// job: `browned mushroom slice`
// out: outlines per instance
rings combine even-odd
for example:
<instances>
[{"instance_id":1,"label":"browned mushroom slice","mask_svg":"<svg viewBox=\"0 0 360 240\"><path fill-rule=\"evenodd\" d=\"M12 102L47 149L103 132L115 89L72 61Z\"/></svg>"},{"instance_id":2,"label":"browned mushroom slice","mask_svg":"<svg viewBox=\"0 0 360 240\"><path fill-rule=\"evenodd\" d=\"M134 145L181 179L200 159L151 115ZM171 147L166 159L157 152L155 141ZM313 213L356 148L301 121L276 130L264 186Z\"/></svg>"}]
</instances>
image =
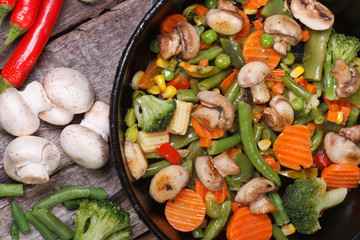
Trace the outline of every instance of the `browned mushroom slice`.
<instances>
[{"instance_id":1,"label":"browned mushroom slice","mask_svg":"<svg viewBox=\"0 0 360 240\"><path fill-rule=\"evenodd\" d=\"M253 214L264 214L276 211L278 211L278 210L272 203L268 197L264 194L262 194L259 198L253 201L249 204L250 212Z\"/></svg>"},{"instance_id":2,"label":"browned mushroom slice","mask_svg":"<svg viewBox=\"0 0 360 240\"><path fill-rule=\"evenodd\" d=\"M208 10L205 16L206 22L209 26L212 29L218 33L226 35L233 35L237 33L243 28L244 24L244 19L238 12L226 10L218 9L212 9Z\"/></svg>"},{"instance_id":3,"label":"browned mushroom slice","mask_svg":"<svg viewBox=\"0 0 360 240\"><path fill-rule=\"evenodd\" d=\"M290 17L283 15L274 15L267 18L264 22L264 32L270 34L274 37L274 42L273 49L280 54L284 56L287 54L287 48L288 44L294 46L301 40L302 36L302 30L298 23Z\"/></svg>"},{"instance_id":4,"label":"browned mushroom slice","mask_svg":"<svg viewBox=\"0 0 360 240\"><path fill-rule=\"evenodd\" d=\"M166 59L178 54L182 51L181 41L180 36L177 30L175 30L170 33L165 33L158 35L157 39L161 58Z\"/></svg>"},{"instance_id":5,"label":"browned mushroom slice","mask_svg":"<svg viewBox=\"0 0 360 240\"><path fill-rule=\"evenodd\" d=\"M210 156L201 156L196 158L195 163L195 167L197 175L197 176L202 184L208 189L212 191L217 191L223 188L224 183L224 179L213 165L212 160Z\"/></svg>"},{"instance_id":6,"label":"browned mushroom slice","mask_svg":"<svg viewBox=\"0 0 360 240\"><path fill-rule=\"evenodd\" d=\"M331 73L335 78L339 85L336 88L336 92L337 96L342 97L347 97L353 94L360 86L360 76L358 72L355 68L351 67L348 66L345 61L341 59L337 59L335 62L334 67L331 71Z\"/></svg>"},{"instance_id":7,"label":"browned mushroom slice","mask_svg":"<svg viewBox=\"0 0 360 240\"><path fill-rule=\"evenodd\" d=\"M219 123L220 113L219 111L213 108L212 108L205 107L201 108L192 113L192 117L194 117L199 123L205 127L210 131L213 131L218 124Z\"/></svg>"},{"instance_id":8,"label":"browned mushroom slice","mask_svg":"<svg viewBox=\"0 0 360 240\"><path fill-rule=\"evenodd\" d=\"M360 140L360 125L356 125L351 127L342 128L339 132L340 135L344 136L352 141L356 144L358 144Z\"/></svg>"},{"instance_id":9,"label":"browned mushroom slice","mask_svg":"<svg viewBox=\"0 0 360 240\"><path fill-rule=\"evenodd\" d=\"M270 107L265 108L263 113L266 124L270 127L275 131L280 132L284 130L287 127L291 125L294 119L294 112L292 107L289 101L284 97L280 95L278 95L271 99L270 103L269 104Z\"/></svg>"},{"instance_id":10,"label":"browned mushroom slice","mask_svg":"<svg viewBox=\"0 0 360 240\"><path fill-rule=\"evenodd\" d=\"M194 58L198 55L200 48L200 39L199 35L195 29L190 23L186 22L177 22L179 23L175 24L174 29L176 29L179 34L181 40L182 52L182 58L186 60L189 60Z\"/></svg>"},{"instance_id":11,"label":"browned mushroom slice","mask_svg":"<svg viewBox=\"0 0 360 240\"><path fill-rule=\"evenodd\" d=\"M319 2L315 0L292 0L290 7L291 12L297 19L308 27L315 30L322 30L329 29L333 25L334 21L334 14L325 6Z\"/></svg>"},{"instance_id":12,"label":"browned mushroom slice","mask_svg":"<svg viewBox=\"0 0 360 240\"><path fill-rule=\"evenodd\" d=\"M132 142L125 141L124 144L125 159L130 172L136 181L137 180L144 175L148 166L148 163L144 153L142 150L140 145L136 143Z\"/></svg>"},{"instance_id":13,"label":"browned mushroom slice","mask_svg":"<svg viewBox=\"0 0 360 240\"><path fill-rule=\"evenodd\" d=\"M239 9L229 0L218 0L217 3L217 7L218 9L227 10L229 11L238 12Z\"/></svg>"},{"instance_id":14,"label":"browned mushroom slice","mask_svg":"<svg viewBox=\"0 0 360 240\"><path fill-rule=\"evenodd\" d=\"M349 163L356 164L356 165L360 164L360 148L352 141L344 136L341 135L333 132L328 132L330 133L327 133L324 139L324 148L327 155L330 161L334 163Z\"/></svg>"},{"instance_id":15,"label":"browned mushroom slice","mask_svg":"<svg viewBox=\"0 0 360 240\"><path fill-rule=\"evenodd\" d=\"M223 177L227 176L228 175L235 175L240 174L241 170L239 167L230 156L226 151L221 154L213 158L213 163L215 167Z\"/></svg>"}]
</instances>

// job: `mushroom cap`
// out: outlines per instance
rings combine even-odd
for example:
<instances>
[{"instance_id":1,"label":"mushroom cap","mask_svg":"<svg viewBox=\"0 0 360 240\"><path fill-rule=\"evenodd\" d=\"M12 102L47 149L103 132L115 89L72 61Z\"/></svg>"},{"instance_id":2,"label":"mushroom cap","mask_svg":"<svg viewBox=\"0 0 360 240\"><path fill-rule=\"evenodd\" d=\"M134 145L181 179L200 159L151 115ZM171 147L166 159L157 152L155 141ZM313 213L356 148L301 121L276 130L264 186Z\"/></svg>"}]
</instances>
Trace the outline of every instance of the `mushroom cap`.
<instances>
[{"instance_id":1,"label":"mushroom cap","mask_svg":"<svg viewBox=\"0 0 360 240\"><path fill-rule=\"evenodd\" d=\"M140 145L136 143L132 142L125 141L124 144L124 149L126 162L128 167L131 174L134 178L136 180L143 176L147 169L148 165L148 163L144 153L143 152Z\"/></svg>"},{"instance_id":2,"label":"mushroom cap","mask_svg":"<svg viewBox=\"0 0 360 240\"><path fill-rule=\"evenodd\" d=\"M247 205L257 199L265 193L272 191L277 190L277 186L271 181L265 178L254 178L242 186L235 196L235 201L239 203L239 204L243 206Z\"/></svg>"},{"instance_id":3,"label":"mushroom cap","mask_svg":"<svg viewBox=\"0 0 360 240\"><path fill-rule=\"evenodd\" d=\"M109 153L109 147L107 143L100 135L88 128L77 124L73 124L64 128L61 134L60 139L61 145L66 155L75 162L80 165L87 168L94 169L99 168L105 165L108 159Z\"/></svg>"},{"instance_id":4,"label":"mushroom cap","mask_svg":"<svg viewBox=\"0 0 360 240\"><path fill-rule=\"evenodd\" d=\"M158 45L161 58L165 59L169 59L171 57L179 54L182 50L182 48L180 36L177 30L175 29L170 33L163 33L157 36Z\"/></svg>"},{"instance_id":5,"label":"mushroom cap","mask_svg":"<svg viewBox=\"0 0 360 240\"><path fill-rule=\"evenodd\" d=\"M200 39L199 35L195 29L190 23L186 22L179 22L175 24L174 29L176 29L180 37L181 41L182 51L182 55L183 59L188 60L195 58L198 54L200 50Z\"/></svg>"},{"instance_id":6,"label":"mushroom cap","mask_svg":"<svg viewBox=\"0 0 360 240\"><path fill-rule=\"evenodd\" d=\"M275 131L280 132L291 125L294 119L294 111L290 103L286 98L281 95L278 95L271 99L271 100L269 104L270 107L266 107L263 112L264 120L268 126L274 130Z\"/></svg>"},{"instance_id":7,"label":"mushroom cap","mask_svg":"<svg viewBox=\"0 0 360 240\"><path fill-rule=\"evenodd\" d=\"M27 103L24 98L16 88L7 88L4 92L0 94L0 126L9 133L15 136L23 136L30 135L37 131L40 125L40 121L37 116L30 107Z\"/></svg>"},{"instance_id":8,"label":"mushroom cap","mask_svg":"<svg viewBox=\"0 0 360 240\"><path fill-rule=\"evenodd\" d=\"M352 140L334 132L330 132L328 133L327 133L324 139L324 149L330 161L334 163L345 164L349 163L359 165L360 163L360 149Z\"/></svg>"},{"instance_id":9,"label":"mushroom cap","mask_svg":"<svg viewBox=\"0 0 360 240\"><path fill-rule=\"evenodd\" d=\"M319 2L315 0L292 0L291 3L290 8L292 15L308 27L315 30L322 30L329 29L333 25L334 21L334 14L325 6Z\"/></svg>"},{"instance_id":10,"label":"mushroom cap","mask_svg":"<svg viewBox=\"0 0 360 240\"><path fill-rule=\"evenodd\" d=\"M45 76L44 83L44 87L48 96L52 103L61 108L73 114L77 114L82 113L88 111L94 102L95 94L94 90L88 79L80 72L76 70L71 68L60 67L52 70Z\"/></svg>"},{"instance_id":11,"label":"mushroom cap","mask_svg":"<svg viewBox=\"0 0 360 240\"><path fill-rule=\"evenodd\" d=\"M54 143L44 138L33 136L23 136L15 139L9 143L4 152L4 169L8 176L17 181L29 184L41 184L49 181L49 177L58 167L60 159L60 152Z\"/></svg>"},{"instance_id":12,"label":"mushroom cap","mask_svg":"<svg viewBox=\"0 0 360 240\"><path fill-rule=\"evenodd\" d=\"M335 78L338 84L336 88L336 92L337 96L342 97L348 97L354 93L360 86L360 76L357 70L353 67L349 67L345 61L341 59L336 59L333 69L332 68L331 73Z\"/></svg>"},{"instance_id":13,"label":"mushroom cap","mask_svg":"<svg viewBox=\"0 0 360 240\"><path fill-rule=\"evenodd\" d=\"M236 175L240 174L241 170L239 167L226 151L222 153L213 158L213 163L215 167L221 175L222 176L224 177L228 175Z\"/></svg>"},{"instance_id":14,"label":"mushroom cap","mask_svg":"<svg viewBox=\"0 0 360 240\"><path fill-rule=\"evenodd\" d=\"M277 212L278 210L273 204L269 198L264 194L263 193L260 197L249 203L250 212L253 214L265 214L267 213L276 211Z\"/></svg>"},{"instance_id":15,"label":"mushroom cap","mask_svg":"<svg viewBox=\"0 0 360 240\"><path fill-rule=\"evenodd\" d=\"M284 15L275 15L268 17L264 22L264 32L273 35L274 37L278 37L285 38L289 44L294 45L295 45L301 40L302 36L302 30L300 26L296 21L289 17Z\"/></svg>"},{"instance_id":16,"label":"mushroom cap","mask_svg":"<svg viewBox=\"0 0 360 240\"><path fill-rule=\"evenodd\" d=\"M237 81L240 87L246 88L249 87L256 85L262 82L264 82L267 77L271 72L271 70L267 64L259 61L253 61L246 64L241 68L237 77Z\"/></svg>"},{"instance_id":17,"label":"mushroom cap","mask_svg":"<svg viewBox=\"0 0 360 240\"><path fill-rule=\"evenodd\" d=\"M40 112L38 115L39 118L44 121L54 125L63 126L68 124L73 120L74 114L71 113L63 109L56 106L57 105L52 104L51 108L45 111Z\"/></svg>"},{"instance_id":18,"label":"mushroom cap","mask_svg":"<svg viewBox=\"0 0 360 240\"><path fill-rule=\"evenodd\" d=\"M238 12L220 9L217 9L213 8L207 11L205 16L206 22L209 26L209 27L218 33L225 35L233 35L239 32L243 28L244 24L244 19Z\"/></svg>"},{"instance_id":19,"label":"mushroom cap","mask_svg":"<svg viewBox=\"0 0 360 240\"><path fill-rule=\"evenodd\" d=\"M210 156L201 156L196 158L195 163L195 167L197 175L201 183L208 189L212 191L216 191L222 189L224 184L224 179L220 174L213 164Z\"/></svg>"},{"instance_id":20,"label":"mushroom cap","mask_svg":"<svg viewBox=\"0 0 360 240\"><path fill-rule=\"evenodd\" d=\"M151 181L150 185L149 192L153 199L158 202L161 203L173 198L181 191L181 189L185 187L188 182L190 174L188 170L184 167L179 165L171 165L164 168L159 171L159 172L155 174Z\"/></svg>"},{"instance_id":21,"label":"mushroom cap","mask_svg":"<svg viewBox=\"0 0 360 240\"><path fill-rule=\"evenodd\" d=\"M191 115L194 118L202 125L208 129L209 131L213 131L216 127L218 124L220 116L220 112L216 109L214 108L202 107L193 112Z\"/></svg>"},{"instance_id":22,"label":"mushroom cap","mask_svg":"<svg viewBox=\"0 0 360 240\"><path fill-rule=\"evenodd\" d=\"M349 139L355 143L356 144L358 144L360 140L360 125L356 125L351 127L345 127L340 129L339 134Z\"/></svg>"}]
</instances>

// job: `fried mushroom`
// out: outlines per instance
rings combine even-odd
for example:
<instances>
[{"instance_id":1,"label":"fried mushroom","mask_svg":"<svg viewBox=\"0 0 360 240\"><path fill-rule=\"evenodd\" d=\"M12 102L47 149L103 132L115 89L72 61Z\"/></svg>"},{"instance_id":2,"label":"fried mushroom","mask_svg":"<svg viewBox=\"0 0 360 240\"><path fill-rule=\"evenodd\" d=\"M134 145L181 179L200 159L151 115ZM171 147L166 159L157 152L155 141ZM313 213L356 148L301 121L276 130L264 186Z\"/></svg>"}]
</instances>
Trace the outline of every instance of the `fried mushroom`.
<instances>
[{"instance_id":1,"label":"fried mushroom","mask_svg":"<svg viewBox=\"0 0 360 240\"><path fill-rule=\"evenodd\" d=\"M294 111L290 103L286 98L281 95L278 95L271 99L271 100L268 107L265 108L263 113L264 119L264 120L268 126L272 128L275 131L280 132L291 125L294 119Z\"/></svg>"}]
</instances>

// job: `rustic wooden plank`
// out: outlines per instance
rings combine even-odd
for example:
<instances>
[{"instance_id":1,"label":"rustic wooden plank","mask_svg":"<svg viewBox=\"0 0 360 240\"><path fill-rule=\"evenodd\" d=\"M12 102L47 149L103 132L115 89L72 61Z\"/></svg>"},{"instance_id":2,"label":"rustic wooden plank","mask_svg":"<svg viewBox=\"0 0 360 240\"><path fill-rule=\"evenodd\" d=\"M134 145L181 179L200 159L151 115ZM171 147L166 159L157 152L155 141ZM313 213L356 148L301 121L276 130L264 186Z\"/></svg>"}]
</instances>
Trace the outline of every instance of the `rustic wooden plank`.
<instances>
[{"instance_id":1,"label":"rustic wooden plank","mask_svg":"<svg viewBox=\"0 0 360 240\"><path fill-rule=\"evenodd\" d=\"M150 0L143 1L129 0L117 5L105 13L79 26L75 29L55 39L46 46L38 62L28 77L25 84L35 80L42 81L47 72L56 67L64 66L74 68L84 73L93 85L96 93L96 99L109 103L110 93L118 62L126 44L142 18L150 7ZM61 162L59 168L51 178L50 182L42 185L25 185L25 196L16 198L24 210L30 209L37 200L51 192L59 189L61 185L69 184L95 186L106 188L110 198L120 203L130 214L134 234L134 238L146 236L146 239L155 239L152 234L146 234L147 230L146 226L139 220L126 195L122 188L116 172L111 161L101 169L91 170L79 166L66 157L60 146L59 137L63 127L55 126L42 122L40 128L34 135L46 137L57 145L61 153ZM9 204L12 198L1 198L0 203L0 239L10 240L8 231L12 218ZM0 182L14 182L6 176L2 164L3 153L6 146L14 137L0 130ZM76 211L67 211L63 206L57 206L51 211L66 223L74 227L73 217ZM33 231L22 239L41 239L38 231ZM75 117L73 123L78 123L83 115ZM111 5L109 0L103 0Z\"/></svg>"}]
</instances>

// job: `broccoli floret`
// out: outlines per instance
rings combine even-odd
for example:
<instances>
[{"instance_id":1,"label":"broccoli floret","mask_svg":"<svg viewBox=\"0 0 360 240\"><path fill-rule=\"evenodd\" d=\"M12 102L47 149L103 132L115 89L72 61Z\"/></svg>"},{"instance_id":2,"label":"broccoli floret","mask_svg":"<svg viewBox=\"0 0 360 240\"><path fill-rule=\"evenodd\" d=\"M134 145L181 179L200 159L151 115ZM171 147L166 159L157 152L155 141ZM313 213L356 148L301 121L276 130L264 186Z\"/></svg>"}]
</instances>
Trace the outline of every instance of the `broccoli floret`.
<instances>
[{"instance_id":1,"label":"broccoli floret","mask_svg":"<svg viewBox=\"0 0 360 240\"><path fill-rule=\"evenodd\" d=\"M294 184L288 186L285 190L283 201L286 212L287 213L298 232L304 234L313 234L321 228L318 219L321 215L321 211L339 204L344 200L347 194L347 188L340 188L328 191L326 191L326 182L320 178L316 178L308 179L304 178L295 180Z\"/></svg>"},{"instance_id":2,"label":"broccoli floret","mask_svg":"<svg viewBox=\"0 0 360 240\"><path fill-rule=\"evenodd\" d=\"M165 100L157 98L151 95L144 95L144 96L137 98L134 104L135 112L138 123L138 125L143 131L148 132L155 132L163 130L170 122L172 118L176 108L176 103L174 99Z\"/></svg>"},{"instance_id":3,"label":"broccoli floret","mask_svg":"<svg viewBox=\"0 0 360 240\"><path fill-rule=\"evenodd\" d=\"M77 215L75 217L75 223L76 227L75 231L74 240L85 240L89 239L96 240L104 240L116 234L118 240L126 239L130 239L132 235L132 230L131 230L129 214L123 210L120 206L112 202L105 200L94 200L84 199L79 201L79 207L77 211Z\"/></svg>"}]
</instances>

